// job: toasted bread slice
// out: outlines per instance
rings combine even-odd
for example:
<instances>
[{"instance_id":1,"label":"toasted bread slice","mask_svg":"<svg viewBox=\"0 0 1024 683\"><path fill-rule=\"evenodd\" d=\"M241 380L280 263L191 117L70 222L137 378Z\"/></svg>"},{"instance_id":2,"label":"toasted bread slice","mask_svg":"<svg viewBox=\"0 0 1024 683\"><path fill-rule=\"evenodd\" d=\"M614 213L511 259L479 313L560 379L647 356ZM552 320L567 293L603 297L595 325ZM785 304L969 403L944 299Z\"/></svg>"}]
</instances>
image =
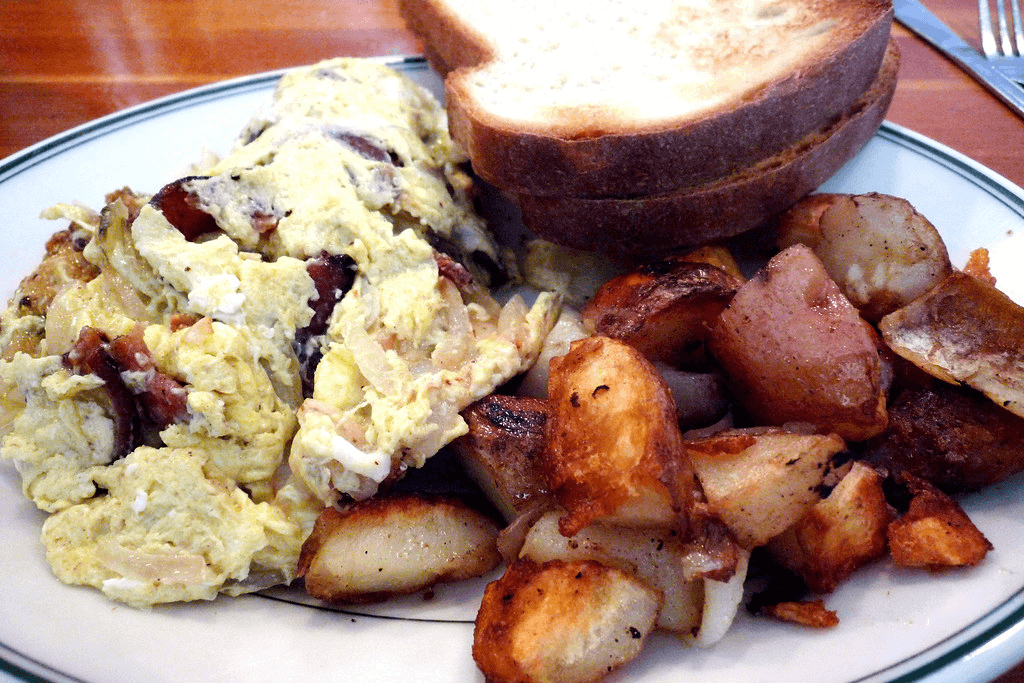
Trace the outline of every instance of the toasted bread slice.
<instances>
[{"instance_id":1,"label":"toasted bread slice","mask_svg":"<svg viewBox=\"0 0 1024 683\"><path fill-rule=\"evenodd\" d=\"M454 137L468 150L476 173L498 187L536 195L619 196L668 192L723 177L783 149L841 115L869 87L883 59L893 14L889 0L786 0L748 0L712 4L695 0L595 0L584 5L568 0L400 0L399 6L409 28L420 37L435 68L445 74L450 126Z\"/></svg>"},{"instance_id":2,"label":"toasted bread slice","mask_svg":"<svg viewBox=\"0 0 1024 683\"><path fill-rule=\"evenodd\" d=\"M899 63L899 51L893 41L873 85L838 119L785 149L740 172L696 188L636 198L613 198L549 197L521 194L514 197L522 212L524 223L537 235L569 247L638 256L661 255L667 250L691 247L743 233L762 224L823 183L859 152L881 126L895 90Z\"/></svg>"}]
</instances>

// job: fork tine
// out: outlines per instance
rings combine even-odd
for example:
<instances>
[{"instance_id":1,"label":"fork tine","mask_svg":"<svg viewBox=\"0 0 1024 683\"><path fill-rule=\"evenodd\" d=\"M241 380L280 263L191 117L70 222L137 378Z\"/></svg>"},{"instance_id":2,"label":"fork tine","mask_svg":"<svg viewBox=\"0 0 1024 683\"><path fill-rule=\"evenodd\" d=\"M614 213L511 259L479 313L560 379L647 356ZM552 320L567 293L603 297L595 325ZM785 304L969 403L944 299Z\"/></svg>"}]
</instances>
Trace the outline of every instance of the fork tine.
<instances>
[{"instance_id":1,"label":"fork tine","mask_svg":"<svg viewBox=\"0 0 1024 683\"><path fill-rule=\"evenodd\" d=\"M983 51L986 57L990 58L999 56L998 46L994 34L989 4L988 0L979 0L979 21Z\"/></svg>"},{"instance_id":2,"label":"fork tine","mask_svg":"<svg viewBox=\"0 0 1024 683\"><path fill-rule=\"evenodd\" d=\"M1022 25L1022 20L1021 9L1019 0L1011 0L1014 32L1018 56L1024 57L1024 25Z\"/></svg>"},{"instance_id":3,"label":"fork tine","mask_svg":"<svg viewBox=\"0 0 1024 683\"><path fill-rule=\"evenodd\" d=\"M996 6L1000 37L1002 52L1003 56L1013 56L1014 50L1010 35L1006 9L1004 0L996 0Z\"/></svg>"}]
</instances>

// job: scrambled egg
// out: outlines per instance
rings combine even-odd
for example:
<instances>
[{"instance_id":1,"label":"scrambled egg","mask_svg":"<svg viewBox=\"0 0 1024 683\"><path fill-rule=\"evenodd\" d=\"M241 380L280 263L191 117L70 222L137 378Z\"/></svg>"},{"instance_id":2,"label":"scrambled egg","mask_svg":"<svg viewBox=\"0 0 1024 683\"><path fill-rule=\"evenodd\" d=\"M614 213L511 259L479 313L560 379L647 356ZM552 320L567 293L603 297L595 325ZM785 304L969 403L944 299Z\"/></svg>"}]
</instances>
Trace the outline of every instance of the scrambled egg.
<instances>
[{"instance_id":1,"label":"scrambled egg","mask_svg":"<svg viewBox=\"0 0 1024 683\"><path fill-rule=\"evenodd\" d=\"M332 60L284 75L270 106L246 125L230 154L148 196L125 189L112 193L100 214L75 206L54 207L44 215L72 223L51 239L41 268L24 281L0 319L0 405L5 430L0 451L20 471L25 495L50 515L41 533L48 560L61 581L96 587L109 597L138 606L246 592L293 579L300 546L323 507L369 496L467 430L458 411L531 366L560 308L558 296L543 293L529 306L517 295L500 304L490 293L508 274L508 259L471 207L465 157L448 136L444 111L429 93L399 74L369 60Z\"/></svg>"}]
</instances>

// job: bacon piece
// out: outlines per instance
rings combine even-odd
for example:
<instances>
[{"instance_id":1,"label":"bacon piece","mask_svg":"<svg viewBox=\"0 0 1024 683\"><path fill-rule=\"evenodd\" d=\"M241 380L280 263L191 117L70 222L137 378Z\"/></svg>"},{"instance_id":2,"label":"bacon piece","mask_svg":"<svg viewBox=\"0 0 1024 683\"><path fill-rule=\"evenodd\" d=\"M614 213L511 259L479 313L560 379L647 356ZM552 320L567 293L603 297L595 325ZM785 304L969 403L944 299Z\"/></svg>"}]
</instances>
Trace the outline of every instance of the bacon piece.
<instances>
[{"instance_id":1,"label":"bacon piece","mask_svg":"<svg viewBox=\"0 0 1024 683\"><path fill-rule=\"evenodd\" d=\"M324 334L327 330L329 320L335 306L344 296L352 286L357 269L355 261L349 256L332 254L324 252L307 264L307 271L313 280L317 291L317 297L309 302L315 314L307 327L313 334Z\"/></svg>"},{"instance_id":2,"label":"bacon piece","mask_svg":"<svg viewBox=\"0 0 1024 683\"><path fill-rule=\"evenodd\" d=\"M336 129L331 129L327 131L330 137L347 146L361 156L368 160L400 167L404 165L401 159L396 153L381 146L371 139L349 132Z\"/></svg>"},{"instance_id":3,"label":"bacon piece","mask_svg":"<svg viewBox=\"0 0 1024 683\"><path fill-rule=\"evenodd\" d=\"M145 344L143 336L145 326L138 323L129 334L116 337L109 345L111 354L124 370L135 372L145 372L155 368L151 353Z\"/></svg>"},{"instance_id":4,"label":"bacon piece","mask_svg":"<svg viewBox=\"0 0 1024 683\"><path fill-rule=\"evenodd\" d=\"M188 182L205 178L202 176L188 176L167 184L153 196L149 203L162 212L167 221L184 235L187 240L194 242L204 235L215 232L219 229L213 216L200 208L198 197L190 192L184 187Z\"/></svg>"},{"instance_id":5,"label":"bacon piece","mask_svg":"<svg viewBox=\"0 0 1024 683\"><path fill-rule=\"evenodd\" d=\"M155 372L148 376L145 386L145 392L139 395L147 417L160 429L164 429L172 424L187 421L188 417L187 399L188 391L180 382L166 374Z\"/></svg>"},{"instance_id":6,"label":"bacon piece","mask_svg":"<svg viewBox=\"0 0 1024 683\"><path fill-rule=\"evenodd\" d=\"M258 211L252 213L250 222L254 230L258 233L262 235L270 233L276 230L278 225L279 219L276 215L269 213Z\"/></svg>"},{"instance_id":7,"label":"bacon piece","mask_svg":"<svg viewBox=\"0 0 1024 683\"><path fill-rule=\"evenodd\" d=\"M307 263L307 272L313 280L317 293L316 297L309 300L308 304L314 311L313 316L307 326L296 330L293 346L300 364L300 375L305 396L311 396L315 370L322 356L320 346L314 338L326 334L333 308L340 301L353 285L357 268L355 261L350 256L322 253Z\"/></svg>"},{"instance_id":8,"label":"bacon piece","mask_svg":"<svg viewBox=\"0 0 1024 683\"><path fill-rule=\"evenodd\" d=\"M123 458L137 446L141 438L141 429L136 400L121 377L121 369L107 349L107 337L100 331L91 327L84 327L70 350L63 357L64 364L78 374L94 374L104 381L104 387L114 413L114 443L111 455L112 460Z\"/></svg>"},{"instance_id":9,"label":"bacon piece","mask_svg":"<svg viewBox=\"0 0 1024 683\"><path fill-rule=\"evenodd\" d=\"M131 333L115 338L109 345L111 355L123 370L146 373L142 391L138 396L145 417L159 429L163 429L172 424L188 420L187 391L179 381L157 370L151 354L143 339L144 326L138 324Z\"/></svg>"},{"instance_id":10,"label":"bacon piece","mask_svg":"<svg viewBox=\"0 0 1024 683\"><path fill-rule=\"evenodd\" d=\"M179 313L171 316L170 323L171 332L176 331L193 326L200 318L194 314Z\"/></svg>"},{"instance_id":11,"label":"bacon piece","mask_svg":"<svg viewBox=\"0 0 1024 683\"><path fill-rule=\"evenodd\" d=\"M104 333L92 327L84 327L70 350L63 358L65 366L80 375L93 374L101 378L115 418L114 443L111 456L114 461L125 456L142 443L143 424L152 424L159 430L188 418L187 389L176 379L157 371L150 352L142 339L143 325L137 325L132 332L109 341ZM142 391L136 396L121 376L124 371L145 373Z\"/></svg>"},{"instance_id":12,"label":"bacon piece","mask_svg":"<svg viewBox=\"0 0 1024 683\"><path fill-rule=\"evenodd\" d=\"M442 252L434 251L434 258L439 270L439 274L453 282L457 287L462 288L469 286L473 281L473 274L461 264Z\"/></svg>"}]
</instances>

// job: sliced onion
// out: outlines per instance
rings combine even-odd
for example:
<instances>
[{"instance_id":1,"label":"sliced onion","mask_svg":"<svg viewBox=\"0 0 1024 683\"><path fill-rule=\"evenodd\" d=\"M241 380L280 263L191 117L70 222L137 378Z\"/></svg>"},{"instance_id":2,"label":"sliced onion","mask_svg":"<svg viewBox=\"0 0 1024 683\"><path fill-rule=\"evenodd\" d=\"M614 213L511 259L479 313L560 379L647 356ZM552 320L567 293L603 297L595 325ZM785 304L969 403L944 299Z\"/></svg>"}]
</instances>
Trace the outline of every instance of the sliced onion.
<instances>
[{"instance_id":1,"label":"sliced onion","mask_svg":"<svg viewBox=\"0 0 1024 683\"><path fill-rule=\"evenodd\" d=\"M694 643L703 647L712 645L720 640L730 628L742 600L749 556L745 551L740 550L735 574L728 582L722 582L709 579L704 579L704 603L701 624Z\"/></svg>"},{"instance_id":2,"label":"sliced onion","mask_svg":"<svg viewBox=\"0 0 1024 683\"><path fill-rule=\"evenodd\" d=\"M108 299L117 303L122 311L126 316L135 320L146 320L148 316L146 304L140 297L136 288L112 268L107 268L98 277L101 286L105 293L109 295Z\"/></svg>"},{"instance_id":3,"label":"sliced onion","mask_svg":"<svg viewBox=\"0 0 1024 683\"><path fill-rule=\"evenodd\" d=\"M456 286L446 278L440 278L439 288L445 303L446 313L446 333L444 339L435 349L430 359L439 367L449 370L456 370L471 360L475 354L474 332L466 307Z\"/></svg>"},{"instance_id":4,"label":"sliced onion","mask_svg":"<svg viewBox=\"0 0 1024 683\"><path fill-rule=\"evenodd\" d=\"M518 348L522 348L523 342L523 337L528 309L522 297L517 293L502 307L498 321L498 335L514 344Z\"/></svg>"},{"instance_id":5,"label":"sliced onion","mask_svg":"<svg viewBox=\"0 0 1024 683\"><path fill-rule=\"evenodd\" d=\"M536 521L554 507L554 503L546 496L538 496L528 502L515 518L511 520L507 526L499 532L497 540L498 549L506 563L510 563L519 558L520 553L525 543L527 535Z\"/></svg>"},{"instance_id":6,"label":"sliced onion","mask_svg":"<svg viewBox=\"0 0 1024 683\"><path fill-rule=\"evenodd\" d=\"M517 393L523 396L542 398L547 398L548 387L549 365L551 358L564 355L568 352L571 342L589 335L584 326L579 311L564 305L558 319L544 340L537 360L524 376Z\"/></svg>"},{"instance_id":7,"label":"sliced onion","mask_svg":"<svg viewBox=\"0 0 1024 683\"><path fill-rule=\"evenodd\" d=\"M345 331L344 342L351 352L357 366L362 374L373 387L383 394L389 395L396 391L396 381L385 351L381 345L377 342L362 328L357 325L352 325Z\"/></svg>"},{"instance_id":8,"label":"sliced onion","mask_svg":"<svg viewBox=\"0 0 1024 683\"><path fill-rule=\"evenodd\" d=\"M64 288L55 295L47 309L44 326L46 353L50 355L58 355L70 350L79 332L75 322L75 316L76 310L73 303L69 302L67 294L71 288Z\"/></svg>"},{"instance_id":9,"label":"sliced onion","mask_svg":"<svg viewBox=\"0 0 1024 683\"><path fill-rule=\"evenodd\" d=\"M440 448L446 444L461 418L455 405L447 401L443 401L433 405L431 414L427 420L428 428L431 427L424 437L407 449L403 460L413 467L421 467L427 459L436 453Z\"/></svg>"},{"instance_id":10,"label":"sliced onion","mask_svg":"<svg viewBox=\"0 0 1024 683\"><path fill-rule=\"evenodd\" d=\"M732 413L727 413L724 417L717 422L709 426L697 429L688 430L683 433L683 438L689 440L695 440L709 437L720 432L734 427L734 422Z\"/></svg>"},{"instance_id":11,"label":"sliced onion","mask_svg":"<svg viewBox=\"0 0 1024 683\"><path fill-rule=\"evenodd\" d=\"M101 540L97 545L97 556L102 564L108 569L127 579L149 582L158 581L162 583L179 584L205 584L210 582L212 578L204 557L198 554L183 552L153 553L142 552L125 548L112 538L108 537Z\"/></svg>"},{"instance_id":12,"label":"sliced onion","mask_svg":"<svg viewBox=\"0 0 1024 683\"><path fill-rule=\"evenodd\" d=\"M297 416L301 422L303 418L306 414L321 414L333 418L337 416L337 411L331 406L325 402L310 398L305 399L297 412Z\"/></svg>"},{"instance_id":13,"label":"sliced onion","mask_svg":"<svg viewBox=\"0 0 1024 683\"><path fill-rule=\"evenodd\" d=\"M206 316L190 326L183 336L183 341L190 344L200 344L213 333L212 318Z\"/></svg>"}]
</instances>

